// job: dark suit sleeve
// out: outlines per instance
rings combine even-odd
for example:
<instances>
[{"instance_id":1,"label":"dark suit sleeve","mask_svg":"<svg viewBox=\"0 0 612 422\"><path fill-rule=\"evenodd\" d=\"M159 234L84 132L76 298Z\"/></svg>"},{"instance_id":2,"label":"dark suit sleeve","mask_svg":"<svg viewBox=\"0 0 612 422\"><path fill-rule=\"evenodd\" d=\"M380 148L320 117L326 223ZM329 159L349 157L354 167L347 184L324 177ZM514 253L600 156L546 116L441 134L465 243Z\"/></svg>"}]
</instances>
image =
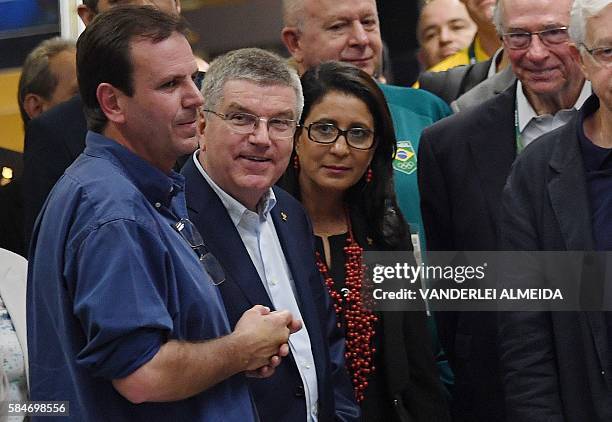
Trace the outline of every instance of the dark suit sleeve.
<instances>
[{"instance_id":1,"label":"dark suit sleeve","mask_svg":"<svg viewBox=\"0 0 612 422\"><path fill-rule=\"evenodd\" d=\"M499 312L498 317L498 338L502 380L504 385L507 420L515 422L528 421L563 421L559 384L553 337L551 315L546 312ZM520 158L512 171L504 190L500 224L500 250L533 251L541 249L537 239L536 218L533 206L535 195L539 198L545 194L534 188L533 178L525 174ZM536 263L529 260L529 254L520 260L520 266L504 274L519 274L515 277L528 277L533 282L539 275Z\"/></svg>"},{"instance_id":2,"label":"dark suit sleeve","mask_svg":"<svg viewBox=\"0 0 612 422\"><path fill-rule=\"evenodd\" d=\"M421 208L428 250L455 250L452 241L452 230L451 213L445 179L435 153L433 143L436 133L426 129L421 136L418 154L418 181L421 200Z\"/></svg>"},{"instance_id":3,"label":"dark suit sleeve","mask_svg":"<svg viewBox=\"0 0 612 422\"><path fill-rule=\"evenodd\" d=\"M421 137L418 154L418 181L421 200L421 209L426 238L427 249L433 251L452 251L456 249L453 240L451 213L452 211L448 197L447 184L433 146L439 133L426 128ZM454 348L457 329L457 312L436 312L436 320L438 336L442 347L447 353L452 364L455 356Z\"/></svg>"},{"instance_id":4,"label":"dark suit sleeve","mask_svg":"<svg viewBox=\"0 0 612 422\"><path fill-rule=\"evenodd\" d=\"M30 121L26 129L24 151L23 195L24 205L24 216L25 242L29 245L33 227L37 217L50 191L62 175L66 167L63 163L70 162L70 157L66 149L50 141L56 128L46 126L43 119L38 118Z\"/></svg>"}]
</instances>

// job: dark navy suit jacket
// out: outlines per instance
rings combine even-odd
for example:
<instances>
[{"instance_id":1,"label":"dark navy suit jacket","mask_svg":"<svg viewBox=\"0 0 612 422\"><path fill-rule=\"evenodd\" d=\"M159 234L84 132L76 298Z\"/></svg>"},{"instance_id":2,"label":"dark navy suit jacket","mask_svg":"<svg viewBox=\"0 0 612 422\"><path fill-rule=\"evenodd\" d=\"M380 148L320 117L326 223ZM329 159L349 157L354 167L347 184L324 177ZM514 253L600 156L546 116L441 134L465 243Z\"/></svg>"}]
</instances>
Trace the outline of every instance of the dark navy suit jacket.
<instances>
[{"instance_id":1,"label":"dark navy suit jacket","mask_svg":"<svg viewBox=\"0 0 612 422\"><path fill-rule=\"evenodd\" d=\"M68 101L58 105L29 122L26 128L24 144L24 163L23 186L24 209L25 213L24 221L26 248L29 243L35 221L49 193L66 169L79 155L85 147L85 138L87 127L81 98L77 95Z\"/></svg>"},{"instance_id":2,"label":"dark navy suit jacket","mask_svg":"<svg viewBox=\"0 0 612 422\"><path fill-rule=\"evenodd\" d=\"M316 368L319 399L318 417L320 421L342 420L346 421L359 420L359 409L354 400L349 378L344 365L344 339L338 327L331 302L315 263L314 246L311 226L300 203L280 188L273 187L277 202L271 213L278 236L294 280L298 304L304 323L308 330ZM207 247L219 261L226 274L226 281L219 285L232 329L244 312L257 304L274 308L254 265L230 217L220 199L196 168L193 160L189 159L181 172L186 178L186 194L189 216L202 235ZM294 359L290 356L285 358L272 377L264 379L250 379L250 385L259 414L262 421L285 421L289 422L305 420L306 416L304 388Z\"/></svg>"}]
</instances>

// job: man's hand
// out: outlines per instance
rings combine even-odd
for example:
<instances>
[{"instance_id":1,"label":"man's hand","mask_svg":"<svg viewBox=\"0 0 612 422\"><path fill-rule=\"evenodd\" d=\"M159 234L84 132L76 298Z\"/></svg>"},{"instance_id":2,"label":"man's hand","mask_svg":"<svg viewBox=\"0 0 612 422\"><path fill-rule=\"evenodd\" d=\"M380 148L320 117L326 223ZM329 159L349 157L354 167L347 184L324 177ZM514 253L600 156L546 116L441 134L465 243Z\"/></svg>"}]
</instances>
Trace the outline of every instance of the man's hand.
<instances>
[{"instance_id":1,"label":"man's hand","mask_svg":"<svg viewBox=\"0 0 612 422\"><path fill-rule=\"evenodd\" d=\"M302 326L300 320L294 320L290 312L286 311L279 311L271 312L268 307L257 305L245 312L237 324L233 334L240 339L241 349L241 358L247 368L247 375L257 377L267 377L273 374L275 368L281 363L281 358L287 356L289 352L288 339L290 334L299 330Z\"/></svg>"}]
</instances>

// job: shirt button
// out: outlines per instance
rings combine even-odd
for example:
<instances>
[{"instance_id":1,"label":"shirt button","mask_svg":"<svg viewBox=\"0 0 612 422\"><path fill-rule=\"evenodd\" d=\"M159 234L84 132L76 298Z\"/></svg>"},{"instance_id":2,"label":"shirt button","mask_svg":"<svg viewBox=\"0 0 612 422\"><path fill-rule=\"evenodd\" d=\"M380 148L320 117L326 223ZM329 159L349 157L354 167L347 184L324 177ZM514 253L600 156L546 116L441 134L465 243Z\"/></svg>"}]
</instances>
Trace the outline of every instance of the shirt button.
<instances>
[{"instance_id":1,"label":"shirt button","mask_svg":"<svg viewBox=\"0 0 612 422\"><path fill-rule=\"evenodd\" d=\"M306 369L310 369L312 367L308 364L304 365Z\"/></svg>"},{"instance_id":2,"label":"shirt button","mask_svg":"<svg viewBox=\"0 0 612 422\"><path fill-rule=\"evenodd\" d=\"M271 278L270 283L272 286L276 286L277 284L278 283L276 279L272 279Z\"/></svg>"},{"instance_id":3,"label":"shirt button","mask_svg":"<svg viewBox=\"0 0 612 422\"><path fill-rule=\"evenodd\" d=\"M160 208L161 207L161 203L160 202L157 202L153 205L157 208Z\"/></svg>"}]
</instances>

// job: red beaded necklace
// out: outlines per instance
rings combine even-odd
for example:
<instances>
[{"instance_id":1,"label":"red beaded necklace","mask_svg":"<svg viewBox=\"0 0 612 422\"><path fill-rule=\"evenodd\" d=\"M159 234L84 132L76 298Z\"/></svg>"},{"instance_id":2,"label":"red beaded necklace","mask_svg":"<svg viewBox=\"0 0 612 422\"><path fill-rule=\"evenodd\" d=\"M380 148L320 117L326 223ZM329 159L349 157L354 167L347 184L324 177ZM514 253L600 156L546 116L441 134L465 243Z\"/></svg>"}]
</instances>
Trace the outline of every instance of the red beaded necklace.
<instances>
[{"instance_id":1,"label":"red beaded necklace","mask_svg":"<svg viewBox=\"0 0 612 422\"><path fill-rule=\"evenodd\" d=\"M373 363L373 356L376 351L372 344L375 331L375 324L378 319L369 308L364 307L361 290L365 272L362 257L363 249L354 239L350 224L350 220L347 214L348 228L348 235L344 249L345 257L345 283L348 293L343 297L334 287L334 281L330 276L328 267L317 251L316 258L317 266L323 277L333 302L334 309L340 320L344 321L345 327L346 349L345 356L347 369L351 375L354 394L358 403L364 401L364 393L368 385L367 379L375 370Z\"/></svg>"}]
</instances>

